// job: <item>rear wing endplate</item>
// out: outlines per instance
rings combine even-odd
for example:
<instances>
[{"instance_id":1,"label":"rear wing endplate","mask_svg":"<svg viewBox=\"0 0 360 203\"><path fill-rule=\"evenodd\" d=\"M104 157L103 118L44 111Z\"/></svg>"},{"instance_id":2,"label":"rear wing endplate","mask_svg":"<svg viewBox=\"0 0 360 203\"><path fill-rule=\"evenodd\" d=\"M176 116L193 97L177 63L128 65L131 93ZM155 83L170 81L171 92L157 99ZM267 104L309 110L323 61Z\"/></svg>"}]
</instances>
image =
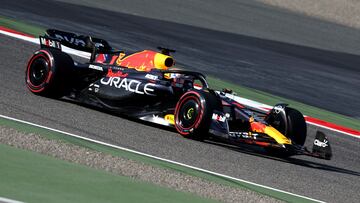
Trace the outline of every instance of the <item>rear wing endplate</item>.
<instances>
[{"instance_id":1,"label":"rear wing endplate","mask_svg":"<svg viewBox=\"0 0 360 203\"><path fill-rule=\"evenodd\" d=\"M329 160L332 158L332 152L330 144L328 139L326 135L323 133L319 131L317 131L316 136L313 143L312 153L316 155L318 155L318 157Z\"/></svg>"},{"instance_id":2,"label":"rear wing endplate","mask_svg":"<svg viewBox=\"0 0 360 203\"><path fill-rule=\"evenodd\" d=\"M39 36L39 39L41 48L52 48L61 50L61 44L58 40L52 39L48 37L44 36Z\"/></svg>"}]
</instances>

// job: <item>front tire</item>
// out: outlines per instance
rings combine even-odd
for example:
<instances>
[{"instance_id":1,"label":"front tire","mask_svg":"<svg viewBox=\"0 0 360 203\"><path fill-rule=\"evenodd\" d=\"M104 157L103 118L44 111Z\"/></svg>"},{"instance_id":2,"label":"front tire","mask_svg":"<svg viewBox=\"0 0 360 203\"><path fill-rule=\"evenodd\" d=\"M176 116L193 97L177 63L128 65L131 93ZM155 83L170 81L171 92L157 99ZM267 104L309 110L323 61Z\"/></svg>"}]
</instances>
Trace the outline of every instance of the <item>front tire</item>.
<instances>
[{"instance_id":1,"label":"front tire","mask_svg":"<svg viewBox=\"0 0 360 203\"><path fill-rule=\"evenodd\" d=\"M193 90L187 92L181 97L177 103L174 114L175 118L175 128L182 136L198 140L202 140L207 137L211 122L211 118L213 111L216 107L217 100L216 96L208 92Z\"/></svg>"},{"instance_id":2,"label":"front tire","mask_svg":"<svg viewBox=\"0 0 360 203\"><path fill-rule=\"evenodd\" d=\"M304 117L298 110L290 108L287 108L286 111L288 125L288 129L286 133L286 137L287 136L296 144L303 146L305 144L307 133L307 126Z\"/></svg>"},{"instance_id":3,"label":"front tire","mask_svg":"<svg viewBox=\"0 0 360 203\"><path fill-rule=\"evenodd\" d=\"M269 120L267 120L270 125L274 127L287 137L291 139L293 143L303 146L305 143L306 138L307 134L307 127L306 122L302 113L297 110L292 108L286 107L285 110L285 115L282 114L272 115Z\"/></svg>"}]
</instances>

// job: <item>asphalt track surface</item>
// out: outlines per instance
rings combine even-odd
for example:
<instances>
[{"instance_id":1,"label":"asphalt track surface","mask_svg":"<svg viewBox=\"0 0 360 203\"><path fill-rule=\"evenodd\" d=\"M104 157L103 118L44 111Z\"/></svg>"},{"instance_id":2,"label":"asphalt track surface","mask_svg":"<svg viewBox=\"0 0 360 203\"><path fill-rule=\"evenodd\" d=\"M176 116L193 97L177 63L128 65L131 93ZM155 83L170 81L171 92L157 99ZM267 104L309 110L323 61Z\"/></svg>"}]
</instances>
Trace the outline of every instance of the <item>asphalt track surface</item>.
<instances>
[{"instance_id":1,"label":"asphalt track surface","mask_svg":"<svg viewBox=\"0 0 360 203\"><path fill-rule=\"evenodd\" d=\"M359 153L360 143L359 139L327 131L328 136L332 145L334 156L331 161L320 160L309 157L296 157L286 160L268 156L243 149L227 147L208 142L201 142L185 139L174 132L154 126L146 125L77 105L60 100L54 100L33 95L26 88L24 82L24 71L25 65L32 52L37 49L35 45L0 35L0 54L2 58L0 80L0 113L6 115L91 138L195 166L302 195L330 202L358 202L360 187L360 160ZM45 19L37 18L41 23L75 31L86 30L101 36L126 48L135 49L149 48L162 43L177 41L178 49L211 56L207 60L213 60L217 58L213 63L221 61L224 55L216 55L221 52L215 48L210 54L204 51L207 47L208 38L204 38L202 34L196 32L205 32L206 36L216 38L217 34L206 30L189 27L182 29L180 38L177 25L170 23L156 21L159 27L165 26L173 32L165 33L153 29L153 20L125 15L128 19L122 22L122 27L128 26L127 31L121 32L121 26L114 28L105 21L96 21L96 16L109 16L92 10L92 15L83 15L76 18L67 17L61 13L61 6L69 6L65 4L58 4L54 6L50 0L47 4L26 5L27 10L39 9L28 15L28 19L34 18L38 15L51 15ZM293 61L306 63L304 59L299 59L293 56L286 57L279 53L274 53L256 46L251 48L247 41L243 40L244 45L235 45L238 47L246 47L251 50L268 54L267 63L275 63L280 56L289 63ZM199 66L204 62L211 63L203 58L197 57L194 63ZM11 12L25 12L25 7L20 4ZM46 10L48 14L42 13L41 5L57 9L52 11ZM186 59L186 52L178 51L178 60ZM220 39L212 42L219 45L229 43ZM309 135L306 145L310 146L313 136ZM309 127L309 134L313 134L317 127ZM7 3L0 11L6 7L10 7L11 2ZM215 68L210 66L206 69L210 72ZM82 9L73 5L70 9ZM203 51L193 48L202 46ZM71 20L77 20L79 23L72 23ZM95 19L88 20L89 16ZM113 15L123 15L114 13Z\"/></svg>"},{"instance_id":2,"label":"asphalt track surface","mask_svg":"<svg viewBox=\"0 0 360 203\"><path fill-rule=\"evenodd\" d=\"M19 0L17 1L7 1L1 5L0 14L40 24L44 26L93 35L109 40L115 47L130 50L152 49L160 45L178 50L175 56L180 65L242 85L278 95L345 115L360 118L360 71L358 66L360 59L358 55L342 53L336 51L347 51L351 53L359 54L356 48L359 41L353 38L359 35L359 31L334 24L322 22L318 20L299 16L251 1L236 4L238 7L229 8L229 12L237 16L236 22L228 16L222 17L221 13L215 13L214 19L224 20L222 27L219 20L215 22L214 29L230 31L225 19L231 19L234 25L233 33L213 30L148 18L117 12L50 1L31 1ZM282 40L286 42L296 38L296 44L311 45L335 51L328 51L272 41L267 39ZM156 12L156 8L163 6L167 8L170 5L160 4L155 8L143 3L148 13L161 13L161 10ZM124 10L132 5L119 3L113 6L114 10ZM201 19L202 10L193 10L193 13L200 13L192 22L195 26ZM183 18L189 21L188 13L184 13ZM192 8L184 8L177 6L181 10L186 10ZM210 19L210 13L203 18ZM219 6L219 10L227 10ZM135 7L131 10L141 10ZM235 13L234 8L239 12Z\"/></svg>"}]
</instances>

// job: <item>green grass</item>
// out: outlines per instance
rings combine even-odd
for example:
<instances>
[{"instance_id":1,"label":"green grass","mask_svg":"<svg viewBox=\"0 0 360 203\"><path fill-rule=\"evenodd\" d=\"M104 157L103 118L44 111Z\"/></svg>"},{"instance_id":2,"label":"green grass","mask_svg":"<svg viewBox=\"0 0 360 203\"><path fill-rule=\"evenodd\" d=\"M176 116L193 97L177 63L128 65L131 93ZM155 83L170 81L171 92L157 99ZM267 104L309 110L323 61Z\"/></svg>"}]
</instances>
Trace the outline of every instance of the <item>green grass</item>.
<instances>
[{"instance_id":1,"label":"green grass","mask_svg":"<svg viewBox=\"0 0 360 203\"><path fill-rule=\"evenodd\" d=\"M360 120L342 115L315 107L308 105L295 101L277 96L273 95L257 90L237 85L212 77L208 77L208 81L211 87L215 89L220 90L225 87L233 90L238 93L239 96L263 103L270 105L275 105L276 103L283 102L290 104L292 107L296 108L306 115L324 120L330 122L345 126L353 129L360 130ZM4 17L0 17L0 26L11 28L31 35L37 36L45 32L45 28L43 28L23 22L21 22Z\"/></svg>"},{"instance_id":2,"label":"green grass","mask_svg":"<svg viewBox=\"0 0 360 203\"><path fill-rule=\"evenodd\" d=\"M78 203L103 202L181 202L216 202L187 193L180 192L148 183L134 180L128 177L114 175L106 172L67 162L50 157L0 144L0 169L1 173L0 190L0 197L4 197L21 201L38 203L43 202L74 202Z\"/></svg>"},{"instance_id":3,"label":"green grass","mask_svg":"<svg viewBox=\"0 0 360 203\"><path fill-rule=\"evenodd\" d=\"M43 28L39 26L34 26L27 23L22 22L8 18L7 18L0 16L0 26L6 27L15 30L20 31L27 34L34 36L38 36L44 34L45 28Z\"/></svg>"}]
</instances>

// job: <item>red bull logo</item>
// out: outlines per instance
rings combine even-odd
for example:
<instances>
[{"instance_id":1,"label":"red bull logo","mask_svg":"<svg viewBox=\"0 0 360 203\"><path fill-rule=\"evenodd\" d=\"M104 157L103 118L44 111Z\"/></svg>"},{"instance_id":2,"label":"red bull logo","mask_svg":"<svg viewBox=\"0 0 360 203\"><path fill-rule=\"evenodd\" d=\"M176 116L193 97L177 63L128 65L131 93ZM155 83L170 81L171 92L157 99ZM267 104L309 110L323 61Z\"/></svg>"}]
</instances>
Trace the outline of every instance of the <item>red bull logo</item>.
<instances>
[{"instance_id":1,"label":"red bull logo","mask_svg":"<svg viewBox=\"0 0 360 203\"><path fill-rule=\"evenodd\" d=\"M148 50L144 50L144 51L132 54L128 56L123 57L119 57L116 62L117 65L138 70L139 71L144 71L148 72L155 68L156 69L166 70L168 68L172 66L173 66L174 62L173 58L169 56L163 54Z\"/></svg>"}]
</instances>

